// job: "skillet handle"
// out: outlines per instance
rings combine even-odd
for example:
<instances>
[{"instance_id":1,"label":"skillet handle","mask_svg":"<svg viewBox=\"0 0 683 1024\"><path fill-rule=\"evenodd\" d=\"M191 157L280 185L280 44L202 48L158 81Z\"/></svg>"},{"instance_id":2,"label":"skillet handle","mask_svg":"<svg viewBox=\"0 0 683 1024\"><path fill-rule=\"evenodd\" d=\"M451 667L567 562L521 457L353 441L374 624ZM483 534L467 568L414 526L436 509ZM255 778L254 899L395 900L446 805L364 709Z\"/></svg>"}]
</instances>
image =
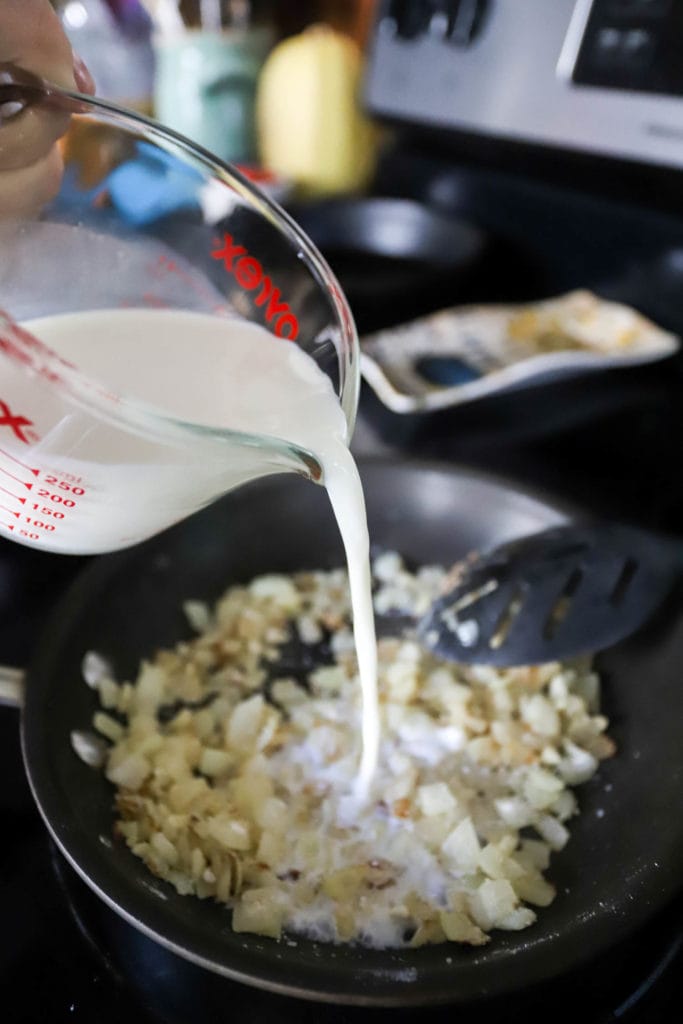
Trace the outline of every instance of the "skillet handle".
<instances>
[{"instance_id":1,"label":"skillet handle","mask_svg":"<svg viewBox=\"0 0 683 1024\"><path fill-rule=\"evenodd\" d=\"M6 706L19 708L23 705L23 700L25 680L25 672L20 669L0 665L0 706Z\"/></svg>"}]
</instances>

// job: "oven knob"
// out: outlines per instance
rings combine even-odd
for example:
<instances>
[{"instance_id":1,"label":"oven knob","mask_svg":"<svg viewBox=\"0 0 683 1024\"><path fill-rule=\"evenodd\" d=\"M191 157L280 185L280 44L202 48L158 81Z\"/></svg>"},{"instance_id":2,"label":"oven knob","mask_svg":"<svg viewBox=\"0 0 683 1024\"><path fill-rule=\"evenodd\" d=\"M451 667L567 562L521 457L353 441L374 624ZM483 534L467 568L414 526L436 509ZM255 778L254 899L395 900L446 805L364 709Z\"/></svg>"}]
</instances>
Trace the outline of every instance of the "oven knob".
<instances>
[{"instance_id":1,"label":"oven knob","mask_svg":"<svg viewBox=\"0 0 683 1024\"><path fill-rule=\"evenodd\" d=\"M469 46L478 35L482 27L487 12L488 0L445 0L444 6L447 14L447 23L445 27L445 36L449 42L456 46L463 47Z\"/></svg>"},{"instance_id":2,"label":"oven knob","mask_svg":"<svg viewBox=\"0 0 683 1024\"><path fill-rule=\"evenodd\" d=\"M397 35L405 39L413 39L425 33L429 30L431 20L438 5L434 0L390 0L387 10L387 19L392 22Z\"/></svg>"},{"instance_id":3,"label":"oven knob","mask_svg":"<svg viewBox=\"0 0 683 1024\"><path fill-rule=\"evenodd\" d=\"M389 0L385 14L381 19L383 26L403 39L410 40L429 33L456 46L466 47L476 38L482 26L488 6L488 0Z\"/></svg>"}]
</instances>

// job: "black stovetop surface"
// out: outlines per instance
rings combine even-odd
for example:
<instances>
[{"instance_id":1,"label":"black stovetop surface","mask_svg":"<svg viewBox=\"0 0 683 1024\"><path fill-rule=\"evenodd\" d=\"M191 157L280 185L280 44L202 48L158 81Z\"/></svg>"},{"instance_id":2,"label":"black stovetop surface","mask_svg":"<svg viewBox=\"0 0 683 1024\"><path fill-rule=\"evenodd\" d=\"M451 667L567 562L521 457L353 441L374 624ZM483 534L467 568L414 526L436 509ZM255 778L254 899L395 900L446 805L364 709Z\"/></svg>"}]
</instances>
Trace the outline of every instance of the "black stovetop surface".
<instances>
[{"instance_id":1,"label":"black stovetop surface","mask_svg":"<svg viewBox=\"0 0 683 1024\"><path fill-rule=\"evenodd\" d=\"M198 1024L249 1015L255 1022L383 1020L389 1012L315 1006L259 992L213 977L161 950L111 913L80 881L53 847L33 805L21 762L18 712L0 711L0 817L3 841L0 847L0 1018L6 1024L77 1022L163 1021ZM683 427L683 363L677 357L662 364L601 377L429 419L399 417L387 413L372 395L364 391L355 443L357 453L389 451L450 461L487 470L610 516L683 535L683 475L679 469ZM509 248L523 247L532 271L514 284L514 297L527 300L582 285L631 302L666 327L683 333L683 276L683 221L676 216L527 180L408 153L398 155L380 180L383 190L423 198L477 222ZM607 1021L655 1024L681 1019L683 1012L683 912L674 905L643 932L577 976L498 1006L390 1013L402 1019L477 1022L561 1020L580 1013L585 1024ZM44 620L84 560L36 553L0 540L0 664L27 664ZM476 298L494 301L511 297L511 286L498 261L484 275Z\"/></svg>"}]
</instances>

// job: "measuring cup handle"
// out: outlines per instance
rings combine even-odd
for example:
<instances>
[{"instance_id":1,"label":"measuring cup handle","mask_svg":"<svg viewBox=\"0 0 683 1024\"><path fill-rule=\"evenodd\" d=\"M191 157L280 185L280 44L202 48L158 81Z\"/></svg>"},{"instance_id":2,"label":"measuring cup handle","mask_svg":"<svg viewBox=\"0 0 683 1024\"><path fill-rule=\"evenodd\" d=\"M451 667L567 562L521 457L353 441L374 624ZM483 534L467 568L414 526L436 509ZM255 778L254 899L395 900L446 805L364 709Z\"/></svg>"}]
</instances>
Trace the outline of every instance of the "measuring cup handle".
<instances>
[{"instance_id":1,"label":"measuring cup handle","mask_svg":"<svg viewBox=\"0 0 683 1024\"><path fill-rule=\"evenodd\" d=\"M25 681L25 672L20 669L0 665L0 706L6 706L19 708L23 705L23 700Z\"/></svg>"}]
</instances>

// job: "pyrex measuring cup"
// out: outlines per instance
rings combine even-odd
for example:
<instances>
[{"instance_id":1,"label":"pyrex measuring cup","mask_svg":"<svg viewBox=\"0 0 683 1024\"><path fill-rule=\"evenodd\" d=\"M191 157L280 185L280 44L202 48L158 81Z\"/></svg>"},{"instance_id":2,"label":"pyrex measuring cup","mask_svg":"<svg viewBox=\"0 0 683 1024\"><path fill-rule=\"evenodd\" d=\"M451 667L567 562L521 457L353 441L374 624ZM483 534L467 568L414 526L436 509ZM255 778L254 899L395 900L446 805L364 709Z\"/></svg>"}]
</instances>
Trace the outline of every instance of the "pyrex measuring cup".
<instances>
[{"instance_id":1,"label":"pyrex measuring cup","mask_svg":"<svg viewBox=\"0 0 683 1024\"><path fill-rule=\"evenodd\" d=\"M170 310L206 314L229 326L235 319L261 325L284 344L301 346L331 379L351 435L359 388L357 336L348 306L328 265L288 216L239 173L177 135L152 122L112 106L19 77L0 76L0 106L9 99L25 106L18 115L52 120L62 162L55 196L28 216L6 216L0 224L0 536L46 550L84 554L114 550L147 538L253 476L292 469L319 480L320 468L310 452L277 438L216 429L176 420L103 387L63 361L31 333L36 319L96 310Z\"/></svg>"}]
</instances>

